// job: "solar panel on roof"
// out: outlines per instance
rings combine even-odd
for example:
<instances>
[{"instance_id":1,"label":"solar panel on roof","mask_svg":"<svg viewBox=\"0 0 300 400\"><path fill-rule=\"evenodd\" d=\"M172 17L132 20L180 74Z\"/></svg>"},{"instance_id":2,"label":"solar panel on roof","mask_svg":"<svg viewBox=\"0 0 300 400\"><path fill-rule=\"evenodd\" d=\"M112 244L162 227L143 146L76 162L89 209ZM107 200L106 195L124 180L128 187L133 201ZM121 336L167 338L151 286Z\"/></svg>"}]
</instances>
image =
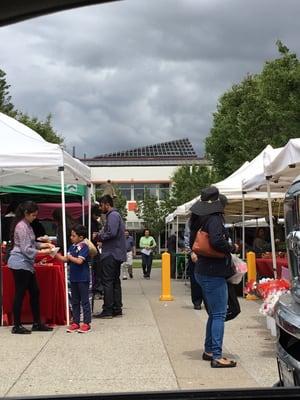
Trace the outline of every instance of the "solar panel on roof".
<instances>
[{"instance_id":1,"label":"solar panel on roof","mask_svg":"<svg viewBox=\"0 0 300 400\"><path fill-rule=\"evenodd\" d=\"M157 158L161 157L165 158L180 157L186 158L197 157L197 155L194 150L188 138L167 142L161 143L128 150L104 154L94 157L94 159L101 159L105 158L114 159L130 158L145 157Z\"/></svg>"}]
</instances>

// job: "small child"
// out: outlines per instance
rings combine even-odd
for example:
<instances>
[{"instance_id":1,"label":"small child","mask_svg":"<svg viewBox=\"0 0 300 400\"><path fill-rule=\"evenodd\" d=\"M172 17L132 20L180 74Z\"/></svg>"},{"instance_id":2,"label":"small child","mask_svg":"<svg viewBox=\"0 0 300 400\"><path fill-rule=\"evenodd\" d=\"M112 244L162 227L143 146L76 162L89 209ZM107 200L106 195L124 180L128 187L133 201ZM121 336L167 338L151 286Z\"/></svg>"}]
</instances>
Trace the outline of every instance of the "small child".
<instances>
[{"instance_id":1,"label":"small child","mask_svg":"<svg viewBox=\"0 0 300 400\"><path fill-rule=\"evenodd\" d=\"M87 235L86 228L81 225L76 225L72 227L70 236L72 244L68 250L67 256L63 256L57 253L56 258L69 263L70 272L71 294L71 299L73 314L73 323L67 328L67 332L71 333L73 332L86 333L91 330L91 309L89 299L89 288L90 276L88 260L89 260L89 247L84 241ZM80 306L82 306L83 312L84 323L80 326Z\"/></svg>"}]
</instances>

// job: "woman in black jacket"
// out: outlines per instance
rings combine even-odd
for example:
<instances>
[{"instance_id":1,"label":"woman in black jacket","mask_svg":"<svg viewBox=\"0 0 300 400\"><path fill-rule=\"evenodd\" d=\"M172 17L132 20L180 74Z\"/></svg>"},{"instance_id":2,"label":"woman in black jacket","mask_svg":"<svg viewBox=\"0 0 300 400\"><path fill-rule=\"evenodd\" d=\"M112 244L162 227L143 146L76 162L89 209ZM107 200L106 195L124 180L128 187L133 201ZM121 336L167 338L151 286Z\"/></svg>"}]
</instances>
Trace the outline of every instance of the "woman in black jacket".
<instances>
[{"instance_id":1,"label":"woman in black jacket","mask_svg":"<svg viewBox=\"0 0 300 400\"><path fill-rule=\"evenodd\" d=\"M197 255L192 252L191 257L195 264L195 276L196 280L201 287L208 313L208 319L206 327L206 333L204 353L202 357L204 360L211 361L211 368L222 368L235 367L237 362L222 357L222 350L224 331L224 324L226 316L228 299L227 278L233 274L230 253L237 250L236 245L230 245L224 223L223 215L225 195L221 202L218 189L214 186L203 190L201 194L201 200L196 203L191 207L190 230L190 247L192 248L198 230L201 229L209 234L209 240L212 247L219 252L223 253L224 257L220 258Z\"/></svg>"}]
</instances>

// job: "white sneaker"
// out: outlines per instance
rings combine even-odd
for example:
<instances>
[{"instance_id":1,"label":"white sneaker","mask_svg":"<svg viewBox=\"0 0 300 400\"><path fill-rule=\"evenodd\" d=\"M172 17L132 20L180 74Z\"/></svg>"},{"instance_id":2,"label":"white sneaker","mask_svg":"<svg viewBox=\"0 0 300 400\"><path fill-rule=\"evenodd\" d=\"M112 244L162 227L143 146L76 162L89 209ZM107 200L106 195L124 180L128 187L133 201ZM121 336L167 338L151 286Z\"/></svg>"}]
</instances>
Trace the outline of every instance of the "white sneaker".
<instances>
[{"instance_id":1,"label":"white sneaker","mask_svg":"<svg viewBox=\"0 0 300 400\"><path fill-rule=\"evenodd\" d=\"M123 280L127 280L127 276L123 276Z\"/></svg>"}]
</instances>

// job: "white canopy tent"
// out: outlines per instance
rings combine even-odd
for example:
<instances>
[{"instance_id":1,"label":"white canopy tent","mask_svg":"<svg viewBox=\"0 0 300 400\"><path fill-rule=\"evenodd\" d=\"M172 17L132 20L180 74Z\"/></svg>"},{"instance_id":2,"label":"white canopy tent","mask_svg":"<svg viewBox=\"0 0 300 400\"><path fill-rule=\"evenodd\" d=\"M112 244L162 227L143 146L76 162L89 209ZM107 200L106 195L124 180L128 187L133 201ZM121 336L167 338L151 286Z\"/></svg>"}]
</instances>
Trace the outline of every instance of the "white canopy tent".
<instances>
[{"instance_id":1,"label":"white canopy tent","mask_svg":"<svg viewBox=\"0 0 300 400\"><path fill-rule=\"evenodd\" d=\"M277 149L278 151L276 155L271 159L265 155L264 160L264 169L262 173L253 175L250 179L245 178L243 182L243 190L248 191L246 192L255 190L260 191L267 191L269 186L272 191L280 192L285 192L292 183L296 176L300 175L300 139L290 139L284 147Z\"/></svg>"},{"instance_id":2,"label":"white canopy tent","mask_svg":"<svg viewBox=\"0 0 300 400\"><path fill-rule=\"evenodd\" d=\"M53 184L60 182L60 178L59 169L64 169L64 174L65 182L69 184L76 183L90 183L91 174L90 168L71 156L66 152L57 144L53 144L48 142L31 129L12 118L4 114L0 113L0 138L1 142L0 155L0 185Z\"/></svg>"},{"instance_id":3,"label":"white canopy tent","mask_svg":"<svg viewBox=\"0 0 300 400\"><path fill-rule=\"evenodd\" d=\"M286 192L288 188L300 173L300 138L290 139L284 147L277 149L278 150L275 156L271 158L266 155L264 157L264 168L263 172L243 181L243 189L246 191L258 190L256 191L266 191L271 197L271 192ZM271 217L272 211L271 201L269 199L269 210L271 234L271 243L274 243L273 222ZM273 266L274 272L276 269L276 265L275 252L272 251Z\"/></svg>"},{"instance_id":4,"label":"white canopy tent","mask_svg":"<svg viewBox=\"0 0 300 400\"><path fill-rule=\"evenodd\" d=\"M1 144L0 153L0 186L11 185L42 184L46 185L61 183L61 189L62 209L63 219L64 247L66 252L66 229L65 206L64 184L80 183L87 184L90 192L91 188L91 175L90 168L72 157L57 144L53 144L48 142L30 128L10 117L4 114L0 113L0 140ZM67 323L69 325L67 272L65 266L66 298L66 311ZM90 225L90 211L91 207L89 194L89 227Z\"/></svg>"},{"instance_id":5,"label":"white canopy tent","mask_svg":"<svg viewBox=\"0 0 300 400\"><path fill-rule=\"evenodd\" d=\"M268 192L257 192L256 190L244 192L243 183L246 179L250 179L255 175L262 175L264 171L264 160L267 156L269 160L273 160L279 153L281 149L274 149L272 146L268 145L261 153L250 162L245 162L241 167L228 177L222 181L218 182L214 184L219 190L223 194L228 198L229 204L226 208L226 215L242 215L243 222L245 221L245 217L253 218L253 217L266 215L268 211L268 204L266 201L268 198ZM200 194L199 196L188 202L178 207L172 214L173 215L166 218L166 222L181 215L188 215L191 207L196 201L200 200ZM273 193L269 198L277 200L276 203L279 207L284 193ZM245 237L244 222L243 225L243 257L245 257ZM273 226L269 228L273 231ZM278 216L280 214L278 210Z\"/></svg>"}]
</instances>

